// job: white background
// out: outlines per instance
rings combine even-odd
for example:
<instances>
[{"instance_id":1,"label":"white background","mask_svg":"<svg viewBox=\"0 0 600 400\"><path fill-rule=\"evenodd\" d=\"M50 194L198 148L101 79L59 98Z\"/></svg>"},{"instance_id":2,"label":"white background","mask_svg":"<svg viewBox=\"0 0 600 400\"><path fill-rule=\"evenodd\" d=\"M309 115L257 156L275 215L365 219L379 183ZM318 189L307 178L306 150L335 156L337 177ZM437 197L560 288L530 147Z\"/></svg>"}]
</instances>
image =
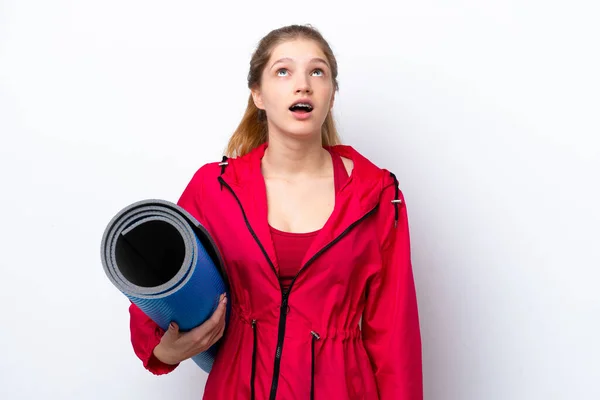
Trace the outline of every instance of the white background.
<instances>
[{"instance_id":1,"label":"white background","mask_svg":"<svg viewBox=\"0 0 600 400\"><path fill-rule=\"evenodd\" d=\"M127 300L111 285L100 266L100 238L108 221L122 207L147 197L175 201L197 168L204 163L219 160L228 138L242 116L247 97L246 78L249 58L258 40L270 30L291 23L311 23L322 31L339 59L341 88L334 111L344 141L397 175L408 202L424 350L425 399L432 400L600 399L600 253L599 36L597 6L577 1L444 0L352 3L262 1L231 3L188 1L48 1L0 0L0 266L1 270L0 393L1 399L200 399L206 376L190 360L168 376L156 377L145 371L130 347Z\"/></svg>"}]
</instances>

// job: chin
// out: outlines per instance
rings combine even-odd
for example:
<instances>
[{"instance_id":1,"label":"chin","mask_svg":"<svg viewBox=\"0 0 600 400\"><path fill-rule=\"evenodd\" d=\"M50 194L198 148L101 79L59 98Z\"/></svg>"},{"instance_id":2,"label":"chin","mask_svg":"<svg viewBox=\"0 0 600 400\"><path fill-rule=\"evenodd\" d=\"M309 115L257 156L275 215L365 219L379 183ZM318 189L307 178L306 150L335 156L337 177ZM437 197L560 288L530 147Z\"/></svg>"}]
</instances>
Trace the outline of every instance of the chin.
<instances>
[{"instance_id":1,"label":"chin","mask_svg":"<svg viewBox=\"0 0 600 400\"><path fill-rule=\"evenodd\" d=\"M284 131L289 133L293 135L305 137L316 136L320 136L323 124L324 121L317 122L315 118L307 121L299 121L295 120L290 122L286 127Z\"/></svg>"},{"instance_id":2,"label":"chin","mask_svg":"<svg viewBox=\"0 0 600 400\"><path fill-rule=\"evenodd\" d=\"M294 119L283 118L279 120L271 120L270 123L276 132L278 131L285 136L294 138L300 140L320 139L321 135L321 131L323 120L319 125L318 121L321 118L315 118L317 115L313 115L309 120L301 121Z\"/></svg>"},{"instance_id":3,"label":"chin","mask_svg":"<svg viewBox=\"0 0 600 400\"><path fill-rule=\"evenodd\" d=\"M313 126L295 127L291 126L284 130L289 136L299 139L307 140L316 137L320 137L321 133L321 129Z\"/></svg>"}]
</instances>

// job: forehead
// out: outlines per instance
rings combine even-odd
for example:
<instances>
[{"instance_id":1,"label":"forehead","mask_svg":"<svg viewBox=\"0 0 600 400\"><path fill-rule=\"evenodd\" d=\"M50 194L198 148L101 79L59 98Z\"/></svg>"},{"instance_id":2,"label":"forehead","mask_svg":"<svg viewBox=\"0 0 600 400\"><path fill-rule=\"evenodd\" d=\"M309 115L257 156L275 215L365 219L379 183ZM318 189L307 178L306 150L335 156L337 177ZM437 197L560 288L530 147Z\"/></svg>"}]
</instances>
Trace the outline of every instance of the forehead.
<instances>
[{"instance_id":1,"label":"forehead","mask_svg":"<svg viewBox=\"0 0 600 400\"><path fill-rule=\"evenodd\" d=\"M273 50L269 62L270 64L282 58L289 58L288 62L304 63L308 63L314 58L321 58L326 60L326 57L319 44L312 40L304 39L298 39L289 41L278 44Z\"/></svg>"}]
</instances>

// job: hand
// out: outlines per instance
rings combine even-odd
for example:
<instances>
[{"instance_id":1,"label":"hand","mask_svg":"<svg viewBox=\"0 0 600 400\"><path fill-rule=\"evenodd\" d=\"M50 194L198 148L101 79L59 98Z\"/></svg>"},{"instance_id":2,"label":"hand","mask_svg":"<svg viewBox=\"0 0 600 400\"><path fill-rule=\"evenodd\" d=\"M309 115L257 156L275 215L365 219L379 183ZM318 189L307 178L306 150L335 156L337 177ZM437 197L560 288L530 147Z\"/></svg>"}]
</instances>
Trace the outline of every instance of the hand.
<instances>
[{"instance_id":1,"label":"hand","mask_svg":"<svg viewBox=\"0 0 600 400\"><path fill-rule=\"evenodd\" d=\"M185 333L181 333L177 324L172 322L153 352L154 356L163 363L173 365L177 364L198 354L207 350L222 337L225 329L225 320L227 299L224 293L220 298L218 307L209 319L199 326Z\"/></svg>"}]
</instances>

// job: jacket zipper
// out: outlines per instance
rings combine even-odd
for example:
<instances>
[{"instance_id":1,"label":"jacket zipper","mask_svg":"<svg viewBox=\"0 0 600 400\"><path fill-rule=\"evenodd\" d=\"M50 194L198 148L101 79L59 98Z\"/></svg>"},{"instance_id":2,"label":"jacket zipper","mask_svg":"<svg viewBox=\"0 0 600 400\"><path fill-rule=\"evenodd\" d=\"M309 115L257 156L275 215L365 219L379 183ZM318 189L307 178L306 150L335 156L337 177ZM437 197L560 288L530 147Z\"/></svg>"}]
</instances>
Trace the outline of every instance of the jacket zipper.
<instances>
[{"instance_id":1,"label":"jacket zipper","mask_svg":"<svg viewBox=\"0 0 600 400\"><path fill-rule=\"evenodd\" d=\"M307 269L317 258L340 240L357 225L371 215L378 208L378 204L359 219L353 223L306 262L306 263L297 273L291 282L287 291L283 293L282 305L280 311L280 318L277 347L275 361L274 373L272 382L270 400L275 400L278 386L282 348L285 334L285 329L287 313L288 301L290 293L295 282L299 275Z\"/></svg>"},{"instance_id":2,"label":"jacket zipper","mask_svg":"<svg viewBox=\"0 0 600 400\"><path fill-rule=\"evenodd\" d=\"M307 269L317 258L340 240L356 226L376 211L380 204L377 204L369 211L349 226L339 235L320 250L304 264L296 274L292 280L287 291L284 291L280 282L280 290L282 294L282 301L280 311L277 346L276 348L274 369L270 394L270 400L275 400L278 387L278 383L280 371L280 367L283 345L285 334L288 304L289 295L295 282L299 275ZM277 272L272 262L249 222L244 209L239 199L229 184L219 177L219 181L230 191L236 200L242 212L247 227L253 237L257 243L273 271L277 277Z\"/></svg>"},{"instance_id":3,"label":"jacket zipper","mask_svg":"<svg viewBox=\"0 0 600 400\"><path fill-rule=\"evenodd\" d=\"M253 237L259 246L262 252L276 276L277 276L277 272L272 262L253 229L252 228L249 222L244 209L239 199L229 184L222 179L222 177L218 177L219 182L223 185L228 188L228 189L232 194L236 200L241 210L247 227ZM282 289L280 283L280 291Z\"/></svg>"}]
</instances>

